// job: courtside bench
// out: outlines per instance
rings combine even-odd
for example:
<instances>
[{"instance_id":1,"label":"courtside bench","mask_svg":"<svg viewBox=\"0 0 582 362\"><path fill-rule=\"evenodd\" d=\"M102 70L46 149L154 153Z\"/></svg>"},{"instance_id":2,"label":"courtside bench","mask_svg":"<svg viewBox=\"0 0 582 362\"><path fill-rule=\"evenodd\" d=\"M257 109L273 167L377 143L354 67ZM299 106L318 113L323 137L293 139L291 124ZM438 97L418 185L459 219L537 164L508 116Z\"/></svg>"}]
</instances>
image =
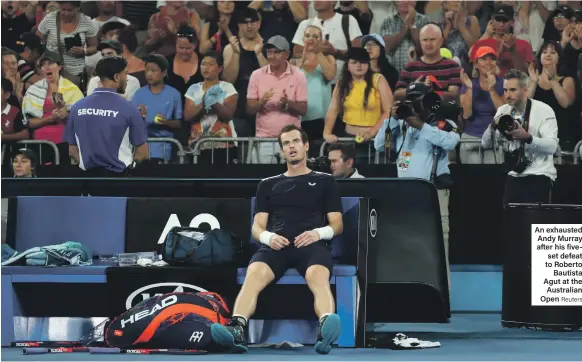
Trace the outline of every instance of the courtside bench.
<instances>
[{"instance_id":1,"label":"courtside bench","mask_svg":"<svg viewBox=\"0 0 582 362\"><path fill-rule=\"evenodd\" d=\"M21 252L33 247L68 241L79 241L91 249L94 255L110 255L124 252L126 227L126 198L106 197L18 197L16 214L15 249ZM14 317L27 315L22 307L15 286L22 283L106 284L105 273L107 266L96 261L95 265L79 267L59 267L51 268L27 266L2 266L2 346L9 345L14 339ZM336 286L337 304L337 311L344 322L344 328L338 344L343 347L355 347L356 311L356 292L357 288L356 267L352 265L339 264L334 267L331 282ZM336 238L331 245L335 260L343 260L345 255L353 255L354 245L347 244L348 238ZM357 213L359 198L343 198L344 218ZM291 270L277 283L282 284L306 284L304 279L295 270ZM240 284L244 279L245 269L240 269L237 277ZM344 220L344 236L349 233Z\"/></svg>"}]
</instances>

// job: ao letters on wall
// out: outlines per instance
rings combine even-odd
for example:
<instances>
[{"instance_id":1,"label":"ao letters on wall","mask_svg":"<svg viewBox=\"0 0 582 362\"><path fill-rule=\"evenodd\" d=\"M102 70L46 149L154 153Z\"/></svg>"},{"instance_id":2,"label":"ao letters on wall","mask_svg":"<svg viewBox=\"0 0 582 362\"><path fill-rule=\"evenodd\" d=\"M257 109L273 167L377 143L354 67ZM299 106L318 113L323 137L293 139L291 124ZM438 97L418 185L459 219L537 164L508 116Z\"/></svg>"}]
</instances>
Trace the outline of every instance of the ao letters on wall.
<instances>
[{"instance_id":1,"label":"ao letters on wall","mask_svg":"<svg viewBox=\"0 0 582 362\"><path fill-rule=\"evenodd\" d=\"M170 229L175 226L203 227L205 223L212 229L219 228L234 233L243 241L250 240L251 220L251 207L249 199L200 199L194 198L190 199L184 198L177 199L167 198L131 198L127 201L126 232L126 243L125 248L126 252L158 251L164 241Z\"/></svg>"}]
</instances>

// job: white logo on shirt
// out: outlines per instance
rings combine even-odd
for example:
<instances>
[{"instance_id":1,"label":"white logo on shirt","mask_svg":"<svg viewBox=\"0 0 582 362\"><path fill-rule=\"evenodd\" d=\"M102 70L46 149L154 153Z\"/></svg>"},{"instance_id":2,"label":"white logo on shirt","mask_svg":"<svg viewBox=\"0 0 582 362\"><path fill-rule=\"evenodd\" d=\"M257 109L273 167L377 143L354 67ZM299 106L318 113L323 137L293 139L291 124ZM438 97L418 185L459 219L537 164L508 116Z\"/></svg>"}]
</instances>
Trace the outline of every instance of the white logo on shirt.
<instances>
[{"instance_id":1,"label":"white logo on shirt","mask_svg":"<svg viewBox=\"0 0 582 362\"><path fill-rule=\"evenodd\" d=\"M308 182L309 186L314 186L317 184L315 183Z\"/></svg>"}]
</instances>

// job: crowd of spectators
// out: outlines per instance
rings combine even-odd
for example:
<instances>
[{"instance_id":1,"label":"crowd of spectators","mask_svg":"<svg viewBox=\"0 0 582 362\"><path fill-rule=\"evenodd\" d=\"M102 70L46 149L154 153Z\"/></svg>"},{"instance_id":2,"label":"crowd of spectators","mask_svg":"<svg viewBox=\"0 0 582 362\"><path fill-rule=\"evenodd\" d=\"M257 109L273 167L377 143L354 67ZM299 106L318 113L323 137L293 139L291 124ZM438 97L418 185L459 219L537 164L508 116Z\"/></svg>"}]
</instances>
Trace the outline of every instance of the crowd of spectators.
<instances>
[{"instance_id":1,"label":"crowd of spectators","mask_svg":"<svg viewBox=\"0 0 582 362\"><path fill-rule=\"evenodd\" d=\"M465 140L480 139L503 100L503 75L512 67L526 72L530 78L530 97L552 106L557 117L561 151L572 151L582 135L582 1L243 1L2 1L2 128L3 164L20 150L19 141L30 139L55 143L59 151L61 164L70 162L63 132L71 106L101 85L93 70L101 57L121 56L127 60L129 74L125 93L120 95L134 104L141 111L150 138L173 138L186 149L199 151L198 162L236 162L247 156L240 150L241 142L198 143L204 138L277 137L281 127L292 123L305 129L312 144L335 143L339 138L360 136L364 142L356 146L355 163L369 162L367 146L391 112L394 102L403 99L409 83L423 82L446 99L459 102L464 114L458 121ZM458 163L499 163L503 155L479 151L479 142L460 142ZM277 142L261 142L247 157L257 163L282 163ZM176 144L151 142L149 146L151 159L159 163L176 162ZM37 148L40 164L55 162L51 149Z\"/></svg>"}]
</instances>

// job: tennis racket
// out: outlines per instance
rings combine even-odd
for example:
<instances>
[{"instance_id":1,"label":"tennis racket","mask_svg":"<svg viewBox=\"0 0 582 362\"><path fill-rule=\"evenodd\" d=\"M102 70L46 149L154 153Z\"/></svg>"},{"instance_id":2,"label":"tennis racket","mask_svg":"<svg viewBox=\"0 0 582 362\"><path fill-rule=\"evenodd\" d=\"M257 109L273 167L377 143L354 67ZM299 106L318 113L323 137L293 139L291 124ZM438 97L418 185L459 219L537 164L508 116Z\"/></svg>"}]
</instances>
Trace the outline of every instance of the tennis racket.
<instances>
[{"instance_id":1,"label":"tennis racket","mask_svg":"<svg viewBox=\"0 0 582 362\"><path fill-rule=\"evenodd\" d=\"M205 354L208 352L203 350L187 349L128 349L112 348L94 347L89 348L89 353L94 354L142 354L146 355L151 354L161 354L184 355L196 355Z\"/></svg>"},{"instance_id":2,"label":"tennis racket","mask_svg":"<svg viewBox=\"0 0 582 362\"><path fill-rule=\"evenodd\" d=\"M90 348L84 347L75 347L69 348L65 347L55 348L31 347L28 347L22 349L22 354L27 355L41 354L56 353L65 353L84 352L88 352Z\"/></svg>"},{"instance_id":3,"label":"tennis racket","mask_svg":"<svg viewBox=\"0 0 582 362\"><path fill-rule=\"evenodd\" d=\"M82 345L79 341L15 341L10 343L12 347L40 347L51 348L72 347L78 347Z\"/></svg>"}]
</instances>

